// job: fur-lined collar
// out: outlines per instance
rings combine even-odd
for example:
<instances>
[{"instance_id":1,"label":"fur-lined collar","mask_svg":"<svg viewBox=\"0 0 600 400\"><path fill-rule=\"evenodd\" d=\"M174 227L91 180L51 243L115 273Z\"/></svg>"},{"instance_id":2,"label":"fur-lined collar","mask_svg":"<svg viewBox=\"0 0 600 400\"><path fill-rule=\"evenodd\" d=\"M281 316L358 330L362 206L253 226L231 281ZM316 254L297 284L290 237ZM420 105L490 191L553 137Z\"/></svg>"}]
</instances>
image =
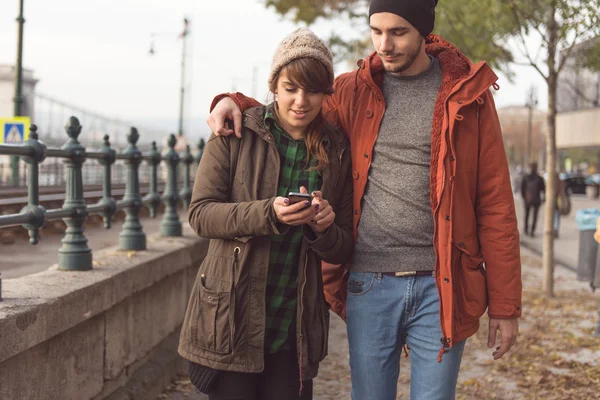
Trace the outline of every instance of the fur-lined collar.
<instances>
[{"instance_id":1,"label":"fur-lined collar","mask_svg":"<svg viewBox=\"0 0 600 400\"><path fill-rule=\"evenodd\" d=\"M468 80L478 87L471 87L470 92L476 92L480 93L488 89L497 80L497 76L492 72L488 65L484 62L473 64L463 53L450 43L438 36L431 34L426 38L426 53L438 59L442 70L442 86L449 85L453 87L462 81ZM360 68L357 72L361 79L367 83L373 82L380 88L382 84L384 68L383 63L377 53L378 52L374 52L364 60L360 60L357 64ZM471 79L476 77L479 72L485 70L485 79Z\"/></svg>"}]
</instances>

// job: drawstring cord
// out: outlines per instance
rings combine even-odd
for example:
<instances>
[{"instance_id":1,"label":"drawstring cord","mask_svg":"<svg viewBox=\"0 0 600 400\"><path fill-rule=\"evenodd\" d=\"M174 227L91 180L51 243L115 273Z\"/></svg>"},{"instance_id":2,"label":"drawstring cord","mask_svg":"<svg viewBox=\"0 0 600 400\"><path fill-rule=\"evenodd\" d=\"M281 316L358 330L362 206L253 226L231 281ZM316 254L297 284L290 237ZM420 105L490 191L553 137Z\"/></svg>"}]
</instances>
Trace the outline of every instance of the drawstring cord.
<instances>
[{"instance_id":1,"label":"drawstring cord","mask_svg":"<svg viewBox=\"0 0 600 400\"><path fill-rule=\"evenodd\" d=\"M449 351L447 347L442 347L440 350L439 354L438 352L437 362L440 363L442 362L442 358L444 354L448 353Z\"/></svg>"},{"instance_id":2,"label":"drawstring cord","mask_svg":"<svg viewBox=\"0 0 600 400\"><path fill-rule=\"evenodd\" d=\"M359 77L360 68L356 71L355 76L353 93L353 97L351 106L351 110L354 118L355 111L355 107L357 94L358 86L358 75Z\"/></svg>"},{"instance_id":3,"label":"drawstring cord","mask_svg":"<svg viewBox=\"0 0 600 400\"><path fill-rule=\"evenodd\" d=\"M230 299L230 320L231 334L231 338L232 348L235 344L235 315L236 303L235 286L235 272L238 261L238 256L241 252L241 247L234 247L234 259L232 264L231 273Z\"/></svg>"},{"instance_id":4,"label":"drawstring cord","mask_svg":"<svg viewBox=\"0 0 600 400\"><path fill-rule=\"evenodd\" d=\"M300 383L299 396L301 396L304 387L303 384L303 371L302 367L303 361L303 346L304 338L302 332L302 324L301 326L300 332L299 336L300 340L299 361L298 359L299 367L299 377ZM311 248L309 246L306 250L304 268L304 281L303 285L307 284L306 283L306 275L308 260L308 253ZM300 321L302 321L303 307L304 309L303 302L304 298L303 294L304 290L304 285L301 290L300 307L301 307L300 316Z\"/></svg>"},{"instance_id":5,"label":"drawstring cord","mask_svg":"<svg viewBox=\"0 0 600 400\"><path fill-rule=\"evenodd\" d=\"M450 343L450 339L442 338L440 340L442 344L442 348L441 348L437 358L438 363L440 363L442 362L442 358L444 354L448 353L450 348L448 344Z\"/></svg>"},{"instance_id":6,"label":"drawstring cord","mask_svg":"<svg viewBox=\"0 0 600 400\"><path fill-rule=\"evenodd\" d=\"M300 382L299 393L299 397L302 396L303 387L302 366L302 346L303 348L302 340L301 340L299 356L300 360L299 361L299 378Z\"/></svg>"}]
</instances>

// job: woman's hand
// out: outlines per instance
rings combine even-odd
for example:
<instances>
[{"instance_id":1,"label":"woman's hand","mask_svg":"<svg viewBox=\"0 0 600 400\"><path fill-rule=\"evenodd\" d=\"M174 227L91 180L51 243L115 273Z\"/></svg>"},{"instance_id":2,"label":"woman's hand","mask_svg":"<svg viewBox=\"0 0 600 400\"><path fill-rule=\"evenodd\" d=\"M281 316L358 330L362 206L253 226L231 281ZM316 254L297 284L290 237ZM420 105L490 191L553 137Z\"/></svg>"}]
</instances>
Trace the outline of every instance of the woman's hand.
<instances>
[{"instance_id":1,"label":"woman's hand","mask_svg":"<svg viewBox=\"0 0 600 400\"><path fill-rule=\"evenodd\" d=\"M289 203L289 199L282 197L277 197L273 203L273 207L279 222L291 226L296 226L308 223L316 217L316 209L320 206L311 203L309 200L290 205Z\"/></svg>"},{"instance_id":2,"label":"woman's hand","mask_svg":"<svg viewBox=\"0 0 600 400\"><path fill-rule=\"evenodd\" d=\"M322 198L322 194L321 191L316 191L312 193L313 199L312 206L317 212L312 221L309 221L308 224L316 235L319 236L323 233L333 224L336 215L328 201ZM301 193L302 190L306 191L307 190L301 187Z\"/></svg>"}]
</instances>

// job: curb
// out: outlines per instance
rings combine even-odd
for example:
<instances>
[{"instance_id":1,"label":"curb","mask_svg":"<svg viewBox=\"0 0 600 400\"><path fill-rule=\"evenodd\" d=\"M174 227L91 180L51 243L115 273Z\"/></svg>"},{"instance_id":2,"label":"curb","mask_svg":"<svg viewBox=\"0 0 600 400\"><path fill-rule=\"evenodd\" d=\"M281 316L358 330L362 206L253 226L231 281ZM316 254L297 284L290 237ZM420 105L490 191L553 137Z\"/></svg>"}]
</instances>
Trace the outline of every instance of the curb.
<instances>
[{"instance_id":1,"label":"curb","mask_svg":"<svg viewBox=\"0 0 600 400\"><path fill-rule=\"evenodd\" d=\"M562 267L568 270L573 272L577 272L577 267L571 265L559 256L556 256L556 251L555 254L554 261L557 266ZM542 256L543 251L541 250L536 246L531 244L524 241L520 241L520 245L535 253L540 256Z\"/></svg>"}]
</instances>

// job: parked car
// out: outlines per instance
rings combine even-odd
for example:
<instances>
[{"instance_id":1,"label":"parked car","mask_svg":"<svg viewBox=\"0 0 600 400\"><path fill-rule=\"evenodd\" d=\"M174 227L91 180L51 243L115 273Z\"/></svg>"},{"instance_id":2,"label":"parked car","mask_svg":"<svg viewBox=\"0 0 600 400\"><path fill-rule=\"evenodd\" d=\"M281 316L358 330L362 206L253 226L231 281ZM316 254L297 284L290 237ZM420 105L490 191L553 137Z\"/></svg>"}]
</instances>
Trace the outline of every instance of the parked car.
<instances>
[{"instance_id":1,"label":"parked car","mask_svg":"<svg viewBox=\"0 0 600 400\"><path fill-rule=\"evenodd\" d=\"M568 195L577 194L586 194L586 188L587 184L586 181L587 177L578 176L572 177L564 179L566 186L566 191Z\"/></svg>"},{"instance_id":2,"label":"parked car","mask_svg":"<svg viewBox=\"0 0 600 400\"><path fill-rule=\"evenodd\" d=\"M571 195L574 194L587 194L588 197L593 198L598 198L600 193L600 174L595 174L588 177L579 176L562 179L565 182L567 194Z\"/></svg>"}]
</instances>

